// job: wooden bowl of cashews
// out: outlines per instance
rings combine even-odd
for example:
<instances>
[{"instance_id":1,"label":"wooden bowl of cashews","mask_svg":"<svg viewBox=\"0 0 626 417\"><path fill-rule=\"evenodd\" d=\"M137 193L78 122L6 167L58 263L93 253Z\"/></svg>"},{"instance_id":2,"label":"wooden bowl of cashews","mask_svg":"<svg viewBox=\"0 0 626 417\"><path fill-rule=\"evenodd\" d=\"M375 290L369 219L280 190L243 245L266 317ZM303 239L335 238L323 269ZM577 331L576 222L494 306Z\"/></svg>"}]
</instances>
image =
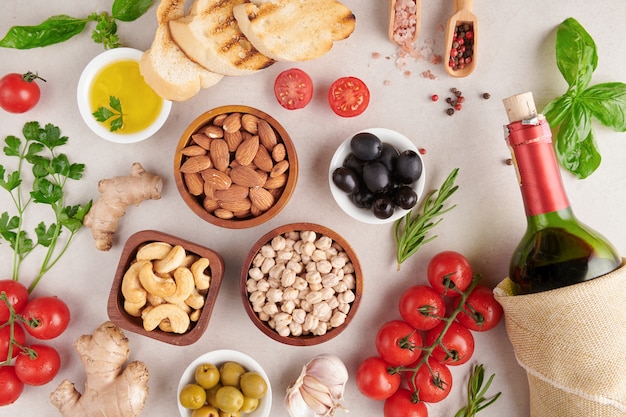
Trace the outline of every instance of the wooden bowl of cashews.
<instances>
[{"instance_id":1,"label":"wooden bowl of cashews","mask_svg":"<svg viewBox=\"0 0 626 417\"><path fill-rule=\"evenodd\" d=\"M206 329L219 291L224 272L224 261L219 253L183 239L153 230L146 230L135 233L127 241L123 249L109 295L107 310L110 320L122 328L170 344L183 346L191 344L198 340Z\"/></svg>"},{"instance_id":2,"label":"wooden bowl of cashews","mask_svg":"<svg viewBox=\"0 0 626 417\"><path fill-rule=\"evenodd\" d=\"M243 264L241 275L240 291L245 310L255 326L272 339L288 345L309 346L325 342L339 335L348 325L355 315L360 302L363 288L363 279L361 267L355 251L343 237L327 227L312 223L294 223L281 226L265 234L252 247Z\"/></svg>"}]
</instances>

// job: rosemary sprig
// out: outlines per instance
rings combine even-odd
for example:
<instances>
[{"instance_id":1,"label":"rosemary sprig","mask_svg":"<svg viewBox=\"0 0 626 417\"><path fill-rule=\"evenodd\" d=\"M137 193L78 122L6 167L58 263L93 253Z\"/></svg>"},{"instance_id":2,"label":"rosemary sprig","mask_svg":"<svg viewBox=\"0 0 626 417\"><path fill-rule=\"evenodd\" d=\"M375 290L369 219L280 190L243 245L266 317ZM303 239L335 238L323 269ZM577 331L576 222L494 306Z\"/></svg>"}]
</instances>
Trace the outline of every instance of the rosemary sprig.
<instances>
[{"instance_id":1,"label":"rosemary sprig","mask_svg":"<svg viewBox=\"0 0 626 417\"><path fill-rule=\"evenodd\" d=\"M396 221L395 226L395 240L397 248L397 268L400 269L400 265L411 256L416 253L421 246L433 240L436 236L428 236L429 231L440 222L442 218L434 221L435 217L440 216L456 207L456 204L445 208L444 204L458 188L454 183L459 169L455 168L451 172L438 191L434 189L427 197L423 205L421 214L417 213L414 215L412 210L404 217Z\"/></svg>"},{"instance_id":2,"label":"rosemary sprig","mask_svg":"<svg viewBox=\"0 0 626 417\"><path fill-rule=\"evenodd\" d=\"M480 411L492 404L501 396L501 391L489 398L485 398L486 393L494 379L495 374L491 375L483 387L484 375L484 368L482 364L475 366L469 377L467 388L468 400L468 404L457 412L454 417L474 417Z\"/></svg>"},{"instance_id":3,"label":"rosemary sprig","mask_svg":"<svg viewBox=\"0 0 626 417\"><path fill-rule=\"evenodd\" d=\"M113 132L123 127L123 115L120 99L114 96L109 96L109 104L110 108L102 106L95 111L93 115L98 122L105 122L110 119L113 118L110 123L110 131Z\"/></svg>"}]
</instances>

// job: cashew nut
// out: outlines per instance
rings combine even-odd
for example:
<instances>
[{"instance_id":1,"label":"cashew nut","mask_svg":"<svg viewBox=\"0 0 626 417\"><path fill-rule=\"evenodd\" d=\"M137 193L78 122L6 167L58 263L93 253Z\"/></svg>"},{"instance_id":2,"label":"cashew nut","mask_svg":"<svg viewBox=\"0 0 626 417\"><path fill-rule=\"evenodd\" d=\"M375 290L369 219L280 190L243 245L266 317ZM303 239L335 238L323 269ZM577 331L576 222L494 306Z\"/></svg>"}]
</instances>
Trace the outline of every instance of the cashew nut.
<instances>
[{"instance_id":1,"label":"cashew nut","mask_svg":"<svg viewBox=\"0 0 626 417\"><path fill-rule=\"evenodd\" d=\"M128 300L125 300L123 305L125 312L134 317L140 317L142 313L142 309L145 305L146 304L145 300L142 302L133 303Z\"/></svg>"},{"instance_id":2,"label":"cashew nut","mask_svg":"<svg viewBox=\"0 0 626 417\"><path fill-rule=\"evenodd\" d=\"M199 309L203 307L205 302L205 299L203 295L202 295L194 288L192 291L191 295L185 300L185 304L189 306L194 309Z\"/></svg>"},{"instance_id":3,"label":"cashew nut","mask_svg":"<svg viewBox=\"0 0 626 417\"><path fill-rule=\"evenodd\" d=\"M161 304L150 309L143 317L143 326L146 331L152 331L165 319L169 319L172 330L172 332L180 334L184 333L188 330L190 323L189 315L179 307L173 304Z\"/></svg>"},{"instance_id":4,"label":"cashew nut","mask_svg":"<svg viewBox=\"0 0 626 417\"><path fill-rule=\"evenodd\" d=\"M174 294L176 290L176 282L171 278L163 278L155 275L150 262L148 262L142 266L139 272L139 279L143 287L150 293L163 298L168 297Z\"/></svg>"},{"instance_id":5,"label":"cashew nut","mask_svg":"<svg viewBox=\"0 0 626 417\"><path fill-rule=\"evenodd\" d=\"M194 262L191 266L191 272L192 272L196 288L199 290L204 290L208 289L210 285L210 281L211 277L204 272L210 263L209 259L205 258L201 258Z\"/></svg>"},{"instance_id":6,"label":"cashew nut","mask_svg":"<svg viewBox=\"0 0 626 417\"><path fill-rule=\"evenodd\" d=\"M157 241L146 244L139 249L136 255L136 260L147 260L149 261L162 259L172 250L172 245L166 242Z\"/></svg>"},{"instance_id":7,"label":"cashew nut","mask_svg":"<svg viewBox=\"0 0 626 417\"><path fill-rule=\"evenodd\" d=\"M176 289L173 295L164 297L165 301L174 304L182 303L191 295L195 285L194 282L194 278L191 271L187 268L183 267L178 267L174 272L174 277L176 285Z\"/></svg>"},{"instance_id":8,"label":"cashew nut","mask_svg":"<svg viewBox=\"0 0 626 417\"><path fill-rule=\"evenodd\" d=\"M132 264L126 272L123 277L121 286L121 290L125 300L135 304L141 303L146 304L146 290L143 288L139 279L139 272L145 263L151 263L148 261L139 261Z\"/></svg>"},{"instance_id":9,"label":"cashew nut","mask_svg":"<svg viewBox=\"0 0 626 417\"><path fill-rule=\"evenodd\" d=\"M159 273L167 273L173 271L183 263L187 255L185 249L180 245L175 245L169 252L165 257L154 262L154 270Z\"/></svg>"}]
</instances>

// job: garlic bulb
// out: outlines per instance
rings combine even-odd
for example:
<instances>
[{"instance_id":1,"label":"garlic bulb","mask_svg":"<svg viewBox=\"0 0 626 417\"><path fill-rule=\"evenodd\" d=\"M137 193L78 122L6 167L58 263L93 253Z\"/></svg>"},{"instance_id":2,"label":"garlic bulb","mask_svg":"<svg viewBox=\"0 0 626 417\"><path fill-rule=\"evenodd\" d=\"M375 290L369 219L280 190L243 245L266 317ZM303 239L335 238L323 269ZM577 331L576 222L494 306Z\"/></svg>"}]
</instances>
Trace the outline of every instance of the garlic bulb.
<instances>
[{"instance_id":1,"label":"garlic bulb","mask_svg":"<svg viewBox=\"0 0 626 417\"><path fill-rule=\"evenodd\" d=\"M348 379L348 371L343 362L336 356L329 354L322 354L315 357L305 365L296 381L288 387L285 399L285 405L291 417L324 417L333 416L336 409L342 409L347 411L341 404L345 385Z\"/></svg>"}]
</instances>

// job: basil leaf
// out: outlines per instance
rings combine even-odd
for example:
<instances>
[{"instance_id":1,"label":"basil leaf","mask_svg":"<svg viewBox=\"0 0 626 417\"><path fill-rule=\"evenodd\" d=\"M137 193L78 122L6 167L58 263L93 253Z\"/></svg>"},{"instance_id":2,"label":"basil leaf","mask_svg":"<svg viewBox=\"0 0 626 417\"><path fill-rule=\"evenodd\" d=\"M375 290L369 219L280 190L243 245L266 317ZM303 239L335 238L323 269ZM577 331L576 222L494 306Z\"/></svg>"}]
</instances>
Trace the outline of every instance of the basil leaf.
<instances>
[{"instance_id":1,"label":"basil leaf","mask_svg":"<svg viewBox=\"0 0 626 417\"><path fill-rule=\"evenodd\" d=\"M36 26L17 26L11 27L3 39L0 40L0 47L20 49L29 49L39 47L43 47L54 44L63 42L80 33L84 30L87 20L74 18L66 15L53 16Z\"/></svg>"},{"instance_id":2,"label":"basil leaf","mask_svg":"<svg viewBox=\"0 0 626 417\"><path fill-rule=\"evenodd\" d=\"M612 82L594 85L590 87L583 92L580 97L583 103L589 110L594 117L604 125L618 132L626 132L626 84L618 82Z\"/></svg>"},{"instance_id":3,"label":"basil leaf","mask_svg":"<svg viewBox=\"0 0 626 417\"><path fill-rule=\"evenodd\" d=\"M568 93L555 99L549 103L545 106L542 112L545 116L550 126L555 127L559 125L567 114L570 109L572 105L572 97Z\"/></svg>"},{"instance_id":4,"label":"basil leaf","mask_svg":"<svg viewBox=\"0 0 626 417\"><path fill-rule=\"evenodd\" d=\"M556 43L556 60L558 68L570 87L570 90L577 94L588 86L593 73L597 66L598 59L595 42L582 26L573 18L568 18L560 24L557 30Z\"/></svg>"},{"instance_id":5,"label":"basil leaf","mask_svg":"<svg viewBox=\"0 0 626 417\"><path fill-rule=\"evenodd\" d=\"M112 13L113 17L121 21L127 21L125 22L133 21L137 19L147 12L147 10L153 5L153 0L115 0L112 6Z\"/></svg>"},{"instance_id":6,"label":"basil leaf","mask_svg":"<svg viewBox=\"0 0 626 417\"><path fill-rule=\"evenodd\" d=\"M554 139L557 158L563 167L576 175L580 178L585 178L596 170L600 162L600 157L596 149L591 122L591 113L584 107L575 102L570 111L563 120Z\"/></svg>"}]
</instances>

